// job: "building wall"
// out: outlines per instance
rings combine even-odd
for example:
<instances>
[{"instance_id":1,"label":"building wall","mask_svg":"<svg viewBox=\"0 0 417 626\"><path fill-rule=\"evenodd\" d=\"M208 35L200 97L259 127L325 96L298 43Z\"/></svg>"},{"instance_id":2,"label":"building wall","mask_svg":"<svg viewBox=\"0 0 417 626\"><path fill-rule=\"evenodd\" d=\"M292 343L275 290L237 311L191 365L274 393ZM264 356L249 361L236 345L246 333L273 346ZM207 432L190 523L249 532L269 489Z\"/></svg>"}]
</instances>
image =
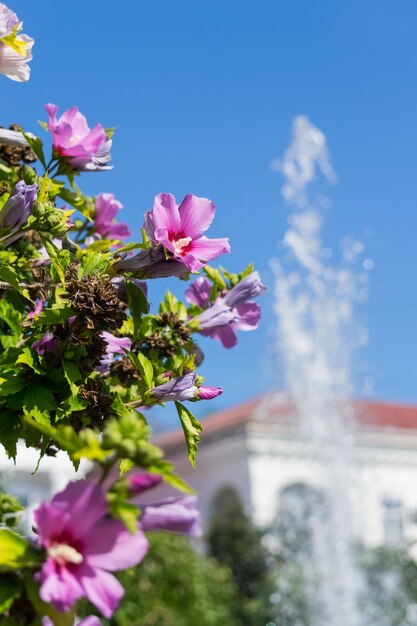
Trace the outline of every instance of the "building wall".
<instances>
[{"instance_id":1,"label":"building wall","mask_svg":"<svg viewBox=\"0 0 417 626\"><path fill-rule=\"evenodd\" d=\"M243 430L230 436L225 435L215 441L206 443L200 447L197 458L197 467L193 468L187 458L185 452L185 442L181 451L174 454L167 450L167 458L174 462L176 471L183 478L197 491L204 532L209 524L212 503L215 496L220 489L226 486L233 487L238 493L247 512L251 512L251 499L248 469L248 458L245 434ZM147 496L147 501L155 500L168 495L173 495L173 491L167 485L162 485Z\"/></svg>"},{"instance_id":2,"label":"building wall","mask_svg":"<svg viewBox=\"0 0 417 626\"><path fill-rule=\"evenodd\" d=\"M353 529L356 536L368 546L374 546L386 543L401 543L401 538L408 544L417 540L417 434L399 435L393 432L358 435L349 452L350 462L340 488L342 497L350 501L353 514L349 524ZM285 429L274 433L253 427L248 436L248 455L252 514L255 522L262 527L271 526L279 512L279 495L287 486L301 484L306 485L317 491L325 489L329 478L311 454L311 448Z\"/></svg>"}]
</instances>

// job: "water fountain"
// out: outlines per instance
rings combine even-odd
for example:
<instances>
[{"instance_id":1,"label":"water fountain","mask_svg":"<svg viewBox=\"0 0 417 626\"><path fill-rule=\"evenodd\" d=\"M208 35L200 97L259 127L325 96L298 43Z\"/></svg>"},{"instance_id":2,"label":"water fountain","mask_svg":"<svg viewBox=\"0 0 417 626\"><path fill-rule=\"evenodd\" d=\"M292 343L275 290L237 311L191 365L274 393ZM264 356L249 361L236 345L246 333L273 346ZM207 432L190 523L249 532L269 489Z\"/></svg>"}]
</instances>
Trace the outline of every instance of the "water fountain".
<instances>
[{"instance_id":1,"label":"water fountain","mask_svg":"<svg viewBox=\"0 0 417 626\"><path fill-rule=\"evenodd\" d=\"M346 415L353 410L348 401L352 394L351 367L351 354L355 344L353 311L360 289L359 274L351 268L350 261L362 248L358 242L351 243L342 253L339 267L327 263L332 251L323 246L321 235L323 212L329 201L322 197L310 202L307 191L319 171L330 183L336 179L331 163L325 136L304 115L294 119L292 141L282 160L274 163L274 169L279 169L284 176L283 199L291 209L283 244L291 263L274 262L276 278L276 311L278 319L280 347L286 374L286 383L297 410L303 440L307 442L316 481L322 487L323 499L321 505L313 507L309 520L311 535L311 557L305 564L310 592L310 617L312 626L364 626L359 603L363 581L354 556L355 536L351 525L355 515L351 496L355 490L354 464L351 455L351 437Z\"/></svg>"}]
</instances>

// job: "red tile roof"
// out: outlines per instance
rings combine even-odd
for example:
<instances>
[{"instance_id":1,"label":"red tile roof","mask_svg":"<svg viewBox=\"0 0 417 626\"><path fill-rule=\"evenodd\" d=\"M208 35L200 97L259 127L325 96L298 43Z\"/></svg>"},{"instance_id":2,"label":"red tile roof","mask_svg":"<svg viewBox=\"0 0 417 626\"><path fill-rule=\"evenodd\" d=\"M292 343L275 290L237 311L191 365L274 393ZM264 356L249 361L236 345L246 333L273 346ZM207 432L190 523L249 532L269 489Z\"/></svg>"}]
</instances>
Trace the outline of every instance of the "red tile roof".
<instances>
[{"instance_id":1,"label":"red tile roof","mask_svg":"<svg viewBox=\"0 0 417 626\"><path fill-rule=\"evenodd\" d=\"M202 440L211 434L221 433L238 429L249 422L262 421L277 421L283 424L293 424L297 421L295 406L284 393L259 396L229 409L208 416L202 420L203 427ZM386 429L399 431L408 430L417 431L417 406L374 400L353 400L352 405L352 413L345 418L350 422L354 422L362 430L381 430ZM184 439L182 428L159 435L154 442L162 448L183 445Z\"/></svg>"}]
</instances>

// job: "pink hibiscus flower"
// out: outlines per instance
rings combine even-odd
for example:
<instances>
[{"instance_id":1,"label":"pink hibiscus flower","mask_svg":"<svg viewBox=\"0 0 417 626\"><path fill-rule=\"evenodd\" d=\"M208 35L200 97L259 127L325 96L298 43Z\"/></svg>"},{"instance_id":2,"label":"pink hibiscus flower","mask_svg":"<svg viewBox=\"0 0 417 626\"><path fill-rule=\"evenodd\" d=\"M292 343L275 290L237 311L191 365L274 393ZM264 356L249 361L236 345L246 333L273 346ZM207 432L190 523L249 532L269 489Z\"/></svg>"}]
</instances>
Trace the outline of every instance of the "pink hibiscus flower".
<instances>
[{"instance_id":1,"label":"pink hibiscus flower","mask_svg":"<svg viewBox=\"0 0 417 626\"><path fill-rule=\"evenodd\" d=\"M46 104L45 107L49 117L47 129L51 132L54 148L60 155L68 158L68 162L78 171L97 171L109 169L108 163L111 159L110 152L112 142L107 137L104 127L98 123L91 130L84 115L80 113L77 107L72 107L63 113L58 120L56 116L59 107L53 104Z\"/></svg>"},{"instance_id":2,"label":"pink hibiscus flower","mask_svg":"<svg viewBox=\"0 0 417 626\"><path fill-rule=\"evenodd\" d=\"M209 239L203 235L213 221L215 210L215 206L213 202L205 198L201 198L190 194L186 195L181 204L177 206L174 195L166 193L161 193L155 197L155 202L152 210L145 214L145 228L151 240L161 244L172 253L173 257L179 260L191 271L198 271L205 263L216 258L223 253L230 253L230 247L228 238Z\"/></svg>"},{"instance_id":3,"label":"pink hibiscus flower","mask_svg":"<svg viewBox=\"0 0 417 626\"><path fill-rule=\"evenodd\" d=\"M147 539L140 529L133 536L121 522L108 517L108 508L105 493L97 483L87 480L72 482L49 503L42 503L34 514L39 541L45 549L47 554L46 561L37 576L41 583L40 594L43 601L50 603L59 611L68 611L79 598L86 597L107 619L114 613L124 593L122 586L110 572L129 568L140 562L147 553L148 545Z\"/></svg>"}]
</instances>

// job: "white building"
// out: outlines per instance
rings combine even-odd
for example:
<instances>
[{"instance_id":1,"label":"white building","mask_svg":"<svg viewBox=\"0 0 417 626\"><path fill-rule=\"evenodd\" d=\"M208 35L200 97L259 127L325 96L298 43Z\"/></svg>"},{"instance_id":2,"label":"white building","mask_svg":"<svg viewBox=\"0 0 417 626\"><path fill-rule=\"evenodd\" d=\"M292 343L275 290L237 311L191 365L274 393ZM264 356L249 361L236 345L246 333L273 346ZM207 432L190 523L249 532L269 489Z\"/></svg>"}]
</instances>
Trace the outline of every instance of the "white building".
<instances>
[{"instance_id":1,"label":"white building","mask_svg":"<svg viewBox=\"0 0 417 626\"><path fill-rule=\"evenodd\" d=\"M28 512L25 516L26 524L31 525L31 512L44 500L48 500L56 493L62 490L70 480L84 478L89 465L88 461L82 461L77 473L67 454L61 451L57 453L56 457L44 456L39 462L40 452L33 448L26 448L24 441L18 441L16 463L7 457L3 449L0 453L0 488L15 496L28 508Z\"/></svg>"},{"instance_id":2,"label":"white building","mask_svg":"<svg viewBox=\"0 0 417 626\"><path fill-rule=\"evenodd\" d=\"M208 525L214 498L225 486L235 489L254 522L262 527L269 527L276 519L286 495L325 490L325 480L311 446L301 434L294 407L284 393L271 393L204 419L196 469L191 467L187 457L184 435L181 429L160 435L154 442L164 449L167 458L173 462L178 473L198 492L204 529ZM354 403L355 422L348 444L351 470L346 484L340 484L341 491L351 497L354 512L349 523L354 527L356 536L370 546L386 543L417 542L417 407L374 401L359 401ZM19 443L16 466L0 454L0 485L18 497L31 509L63 488L71 479L84 477L89 466L87 461L76 474L66 454L61 452L55 458L43 457L36 472L39 453ZM150 493L147 499L151 501L173 493L168 486L163 485Z\"/></svg>"},{"instance_id":3,"label":"white building","mask_svg":"<svg viewBox=\"0 0 417 626\"><path fill-rule=\"evenodd\" d=\"M302 437L294 408L284 393L272 393L206 418L204 422L196 469L192 468L187 458L184 435L181 429L160 435L155 442L164 449L168 459L174 462L177 472L198 491L204 527L207 528L214 496L223 488L231 487L237 491L247 511L258 526L267 527L274 522L286 494L325 490L323 474L319 470L319 463L312 455L312 446ZM376 401L356 401L352 405L355 416L347 445L350 457L348 484L340 485L341 493L350 494L354 513L349 523L354 527L356 536L370 547L385 543L411 543L417 540L417 407ZM169 487L159 488L158 497L170 493Z\"/></svg>"}]
</instances>

